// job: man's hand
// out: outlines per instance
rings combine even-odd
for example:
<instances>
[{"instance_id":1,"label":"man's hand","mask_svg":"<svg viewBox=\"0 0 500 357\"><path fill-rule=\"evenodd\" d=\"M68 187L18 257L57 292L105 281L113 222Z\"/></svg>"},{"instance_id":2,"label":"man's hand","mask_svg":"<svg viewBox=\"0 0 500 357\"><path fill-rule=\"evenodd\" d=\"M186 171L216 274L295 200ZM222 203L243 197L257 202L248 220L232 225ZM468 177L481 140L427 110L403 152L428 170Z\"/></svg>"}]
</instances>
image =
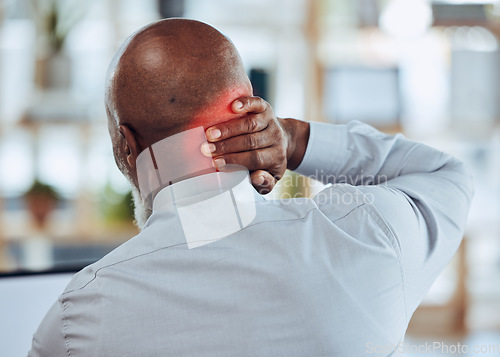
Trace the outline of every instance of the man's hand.
<instances>
[{"instance_id":1,"label":"man's hand","mask_svg":"<svg viewBox=\"0 0 500 357\"><path fill-rule=\"evenodd\" d=\"M271 107L267 102L258 97L246 97L235 100L232 104L233 113L245 115L243 117L215 125L206 130L207 138L210 143L204 150L212 153L216 166L221 167L227 164L237 164L247 167L251 172L250 176L253 184L257 191L264 194L272 190L287 168L294 169L299 165L305 152L309 135L309 127L308 123L290 119L280 119L275 116Z\"/></svg>"}]
</instances>

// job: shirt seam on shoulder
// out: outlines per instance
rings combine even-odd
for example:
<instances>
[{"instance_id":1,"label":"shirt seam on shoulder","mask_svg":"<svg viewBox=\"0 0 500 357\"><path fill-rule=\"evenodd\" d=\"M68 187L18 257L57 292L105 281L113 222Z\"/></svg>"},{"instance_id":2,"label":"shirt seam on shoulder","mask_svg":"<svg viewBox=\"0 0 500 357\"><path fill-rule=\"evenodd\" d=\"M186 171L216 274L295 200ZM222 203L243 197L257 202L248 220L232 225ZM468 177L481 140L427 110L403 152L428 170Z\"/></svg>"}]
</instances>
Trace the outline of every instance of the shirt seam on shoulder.
<instances>
[{"instance_id":1,"label":"shirt seam on shoulder","mask_svg":"<svg viewBox=\"0 0 500 357\"><path fill-rule=\"evenodd\" d=\"M64 292L63 295L75 291L84 289L87 286L94 281L97 277L98 272L106 268L117 265L121 263L135 259L141 257L163 250L187 244L188 243L185 242L173 244L169 246L163 247L144 253L125 259L112 263L106 265L98 268L94 273L94 276L86 283L82 286L76 289L69 290ZM242 231L260 224L276 222L283 221L288 221L303 220L313 211L318 209L316 206L307 211L304 216L298 218L277 220L270 221L260 222L253 224L248 225L241 230Z\"/></svg>"},{"instance_id":2,"label":"shirt seam on shoulder","mask_svg":"<svg viewBox=\"0 0 500 357\"><path fill-rule=\"evenodd\" d=\"M63 325L63 335L65 346L66 346L67 356L70 357L72 356L70 349L69 342L69 340L67 332L67 325L66 314L67 306L66 302L62 298L60 302L62 306L62 313L63 311L61 318Z\"/></svg>"},{"instance_id":3,"label":"shirt seam on shoulder","mask_svg":"<svg viewBox=\"0 0 500 357\"><path fill-rule=\"evenodd\" d=\"M313 207L308 211L301 217L290 219L283 219L271 220L260 222L254 223L256 224L250 224L242 229L241 231L248 229L248 228L263 224L270 223L288 221L296 221L303 220L313 211L318 209L317 207Z\"/></svg>"},{"instance_id":4,"label":"shirt seam on shoulder","mask_svg":"<svg viewBox=\"0 0 500 357\"><path fill-rule=\"evenodd\" d=\"M332 221L332 223L335 223L344 218L345 218L353 212L358 209L364 206L366 204L364 203L361 204L353 208L348 212L342 216Z\"/></svg>"},{"instance_id":5,"label":"shirt seam on shoulder","mask_svg":"<svg viewBox=\"0 0 500 357\"><path fill-rule=\"evenodd\" d=\"M344 218L345 218L353 212L364 205L366 203L364 202L360 202L356 199L355 201L358 205L354 207L340 217L336 218L333 220L328 219L333 223L335 223ZM349 193L349 190L345 188L347 187L353 187L354 189L354 186L347 184L343 183L339 183L332 186L329 190L336 189L340 190L344 193ZM320 212L322 210L318 208ZM318 204L317 201L316 204Z\"/></svg>"}]
</instances>

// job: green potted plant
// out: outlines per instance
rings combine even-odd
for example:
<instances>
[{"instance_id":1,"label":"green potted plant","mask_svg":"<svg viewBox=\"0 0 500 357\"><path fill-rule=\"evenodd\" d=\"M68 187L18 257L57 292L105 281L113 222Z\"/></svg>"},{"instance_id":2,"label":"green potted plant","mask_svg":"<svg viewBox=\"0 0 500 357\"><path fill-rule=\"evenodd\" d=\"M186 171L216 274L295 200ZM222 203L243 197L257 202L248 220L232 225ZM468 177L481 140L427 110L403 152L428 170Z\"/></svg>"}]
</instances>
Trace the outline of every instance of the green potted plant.
<instances>
[{"instance_id":1,"label":"green potted plant","mask_svg":"<svg viewBox=\"0 0 500 357\"><path fill-rule=\"evenodd\" d=\"M38 53L37 70L37 81L42 88L47 89L68 89L71 83L71 62L69 56L64 52L64 48L68 35L74 26L79 20L83 14L81 3L78 8L76 1L67 0L63 1L59 0L32 0L32 6L37 28Z\"/></svg>"},{"instance_id":2,"label":"green potted plant","mask_svg":"<svg viewBox=\"0 0 500 357\"><path fill-rule=\"evenodd\" d=\"M60 197L56 190L51 186L36 180L24 196L27 207L34 221L37 228L42 230L46 227L47 221L49 216L53 211L60 200Z\"/></svg>"}]
</instances>

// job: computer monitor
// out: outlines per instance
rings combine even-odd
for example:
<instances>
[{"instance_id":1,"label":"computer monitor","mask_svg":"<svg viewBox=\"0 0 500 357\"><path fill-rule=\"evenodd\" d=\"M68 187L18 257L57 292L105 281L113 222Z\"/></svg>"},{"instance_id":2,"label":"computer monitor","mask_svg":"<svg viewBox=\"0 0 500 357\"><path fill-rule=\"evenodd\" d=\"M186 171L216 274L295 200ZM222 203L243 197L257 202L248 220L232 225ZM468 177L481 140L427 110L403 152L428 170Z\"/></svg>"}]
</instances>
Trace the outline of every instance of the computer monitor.
<instances>
[{"instance_id":1,"label":"computer monitor","mask_svg":"<svg viewBox=\"0 0 500 357\"><path fill-rule=\"evenodd\" d=\"M5 356L25 356L30 349L33 335L46 313L58 297L62 293L76 271L52 271L40 273L22 272L0 275L0 355Z\"/></svg>"},{"instance_id":2,"label":"computer monitor","mask_svg":"<svg viewBox=\"0 0 500 357\"><path fill-rule=\"evenodd\" d=\"M324 114L329 121L336 123L346 123L352 120L359 120L380 127L394 126L398 124L402 109L399 80L399 69L394 67L385 68L362 66L338 66L326 71L324 78L324 90L323 94Z\"/></svg>"}]
</instances>

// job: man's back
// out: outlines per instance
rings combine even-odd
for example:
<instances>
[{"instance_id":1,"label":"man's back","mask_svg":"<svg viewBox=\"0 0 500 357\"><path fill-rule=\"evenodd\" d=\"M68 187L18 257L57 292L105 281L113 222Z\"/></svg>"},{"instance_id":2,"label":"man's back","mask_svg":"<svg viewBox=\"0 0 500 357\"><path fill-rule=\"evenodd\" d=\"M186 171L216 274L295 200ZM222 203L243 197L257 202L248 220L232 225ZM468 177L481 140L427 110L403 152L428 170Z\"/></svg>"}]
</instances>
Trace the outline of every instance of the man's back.
<instances>
[{"instance_id":1,"label":"man's back","mask_svg":"<svg viewBox=\"0 0 500 357\"><path fill-rule=\"evenodd\" d=\"M304 356L359 355L367 349L360 341L374 342L379 345L394 345L403 337L400 332L406 328L404 295L397 251L376 212L362 201L340 206L326 217L312 200L296 199L282 202L257 201L257 217L251 224L233 235L198 248L188 250L178 218L168 212L155 212L143 232L101 260L78 274L57 303L66 345L72 356L183 355L230 356L239 355ZM360 236L360 228L370 231L370 235ZM351 221L363 222L362 226L352 226ZM376 259L376 270L367 269ZM349 190L346 186L337 190Z\"/></svg>"},{"instance_id":2,"label":"man's back","mask_svg":"<svg viewBox=\"0 0 500 357\"><path fill-rule=\"evenodd\" d=\"M34 339L34 350L47 339L47 333L56 331L49 355L86 356L90 355L255 356L362 356L369 352L380 352L387 356L402 339L410 317L438 273L447 263L459 244L467 207L463 201L470 198L470 180L458 161L437 151L398 137L383 136L367 126L354 124L346 126L311 125L310 143L301 168L306 172L318 164L329 167L334 163L348 172L355 167L366 167L365 177L385 177L388 181L381 185L358 185L336 184L324 190L313 199L269 201L255 195L256 218L230 236L189 250L182 225L196 224L196 214L191 214L192 221L181 221L174 201L157 202L168 196L160 194L155 200L156 208L142 232L98 262L78 274L49 313ZM341 139L340 133L346 137L341 140L331 140L331 147L322 147L325 153L313 152L327 137ZM221 227L218 221L203 227L208 237ZM359 151L372 157L372 165L367 164L364 155L354 154ZM193 178L190 183L197 185L201 178ZM376 176L370 167L379 171Z\"/></svg>"}]
</instances>

